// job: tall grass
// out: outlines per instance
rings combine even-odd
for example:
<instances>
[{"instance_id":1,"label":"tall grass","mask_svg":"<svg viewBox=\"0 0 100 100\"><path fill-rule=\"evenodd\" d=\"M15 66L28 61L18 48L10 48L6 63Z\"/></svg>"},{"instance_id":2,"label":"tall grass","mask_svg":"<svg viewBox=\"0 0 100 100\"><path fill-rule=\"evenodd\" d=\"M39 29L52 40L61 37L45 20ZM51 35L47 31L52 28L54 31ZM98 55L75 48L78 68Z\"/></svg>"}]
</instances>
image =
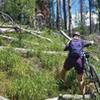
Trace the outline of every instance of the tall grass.
<instances>
[{"instance_id":1,"label":"tall grass","mask_svg":"<svg viewBox=\"0 0 100 100\"><path fill-rule=\"evenodd\" d=\"M24 59L18 54L13 51L12 48L7 48L5 49L0 51L0 79L3 79L2 84L6 84L2 87L5 87L5 95L9 97L12 100L39 100L53 96L57 95L57 87L53 72L52 74L49 69L49 71L44 69L39 71L35 70L35 66L30 63L30 61L25 62L26 59Z\"/></svg>"},{"instance_id":2,"label":"tall grass","mask_svg":"<svg viewBox=\"0 0 100 100\"><path fill-rule=\"evenodd\" d=\"M57 95L57 88L54 77L53 76L51 73L45 71L43 72L35 73L35 71L33 77L25 77L21 78L23 77L17 79L12 82L12 84L11 88L8 89L7 93L11 99L14 98L14 100L41 100L41 99L43 100L51 96L53 96Z\"/></svg>"},{"instance_id":3,"label":"tall grass","mask_svg":"<svg viewBox=\"0 0 100 100\"><path fill-rule=\"evenodd\" d=\"M68 74L66 77L67 83L65 84L69 86L66 89L65 87L64 89L62 85L64 84L57 84L57 80L56 75L59 74L59 69L60 71L63 66L63 63L67 55L68 54L64 55L66 56L55 54L56 55L46 54L41 51L63 51L64 45L68 42L63 38L56 34L52 34L47 31L49 30L45 30L44 32L45 33L40 35L50 38L53 42L51 43L45 40L42 40L38 38L28 34L24 33L23 32L21 41L15 40L17 41L12 41L2 40L0 37L0 44L3 45L8 45L8 43L11 47L8 47L4 49L0 50L0 94L6 96L12 100L43 100L46 98L50 97L57 96L60 91L60 93L77 93L79 92L78 85L76 79L76 75L74 71L72 69L71 71L66 74ZM35 51L36 52L30 51L26 53L28 54L25 55L17 53L16 53L12 47L18 47L22 47L28 49L34 49ZM97 61L91 60L92 63L99 67L99 63ZM18 38L18 34L15 33L14 35L11 33L9 33L9 36L13 36L16 38ZM88 49L89 51L93 51L93 49L97 49L95 47L93 47ZM59 92L59 88L60 87L63 88L61 92L60 90ZM20 46L19 46L20 42L19 44L20 41L22 45ZM95 51L98 52L97 50Z\"/></svg>"}]
</instances>

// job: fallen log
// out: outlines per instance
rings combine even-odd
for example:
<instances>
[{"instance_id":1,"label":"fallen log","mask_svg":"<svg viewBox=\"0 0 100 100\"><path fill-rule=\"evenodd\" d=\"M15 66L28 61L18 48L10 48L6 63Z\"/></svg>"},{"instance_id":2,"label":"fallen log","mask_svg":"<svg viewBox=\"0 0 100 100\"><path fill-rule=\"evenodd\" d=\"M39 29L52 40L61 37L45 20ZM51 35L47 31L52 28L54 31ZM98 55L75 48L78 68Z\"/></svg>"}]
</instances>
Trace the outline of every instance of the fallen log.
<instances>
[{"instance_id":1,"label":"fallen log","mask_svg":"<svg viewBox=\"0 0 100 100\"><path fill-rule=\"evenodd\" d=\"M14 49L16 52L25 54L29 52L38 52L38 50L31 49L19 48L14 48L12 46L12 49ZM67 55L66 52L58 51L39 51L44 54L55 55L62 55L66 56ZM6 46L0 46L0 49L8 48Z\"/></svg>"},{"instance_id":2,"label":"fallen log","mask_svg":"<svg viewBox=\"0 0 100 100\"><path fill-rule=\"evenodd\" d=\"M0 96L0 100L10 100L4 97Z\"/></svg>"},{"instance_id":3,"label":"fallen log","mask_svg":"<svg viewBox=\"0 0 100 100\"><path fill-rule=\"evenodd\" d=\"M0 35L0 37L1 37L8 40L14 41L18 41L20 39L16 38L15 38L3 35ZM30 44L32 42L30 41L23 40L23 42ZM33 45L35 45L39 46L39 43L33 43Z\"/></svg>"},{"instance_id":4,"label":"fallen log","mask_svg":"<svg viewBox=\"0 0 100 100\"><path fill-rule=\"evenodd\" d=\"M21 30L32 34L33 35L39 38L46 40L50 42L53 42L51 39L44 37L40 35L36 34L34 33L39 33L40 34L41 32L31 30L25 29L21 27L22 28L19 27Z\"/></svg>"},{"instance_id":5,"label":"fallen log","mask_svg":"<svg viewBox=\"0 0 100 100\"><path fill-rule=\"evenodd\" d=\"M74 100L83 100L83 95L79 95L77 94L73 95L69 94L64 94L66 95L61 95L57 97L46 99L47 100L69 100L67 99L71 100L69 99ZM91 95L87 94L89 95L84 95L84 99L88 100L91 99Z\"/></svg>"},{"instance_id":6,"label":"fallen log","mask_svg":"<svg viewBox=\"0 0 100 100\"><path fill-rule=\"evenodd\" d=\"M19 31L21 30L25 32L30 33L35 36L41 39L47 40L48 41L52 43L53 41L51 39L44 37L40 35L39 34L43 33L39 31L37 31L26 29L24 28L19 26L19 25L16 24L16 26L6 25L4 25L0 26L1 28L0 27L1 31L0 32L2 33L7 32L11 32L20 30ZM11 30L12 31L7 31L7 29ZM4 32L3 30L4 27ZM38 34L37 34L37 33L38 33Z\"/></svg>"},{"instance_id":7,"label":"fallen log","mask_svg":"<svg viewBox=\"0 0 100 100\"><path fill-rule=\"evenodd\" d=\"M12 32L15 32L15 29L7 28L0 28L0 33Z\"/></svg>"},{"instance_id":8,"label":"fallen log","mask_svg":"<svg viewBox=\"0 0 100 100\"><path fill-rule=\"evenodd\" d=\"M10 40L17 40L17 38L15 38L3 35L0 35L0 37Z\"/></svg>"},{"instance_id":9,"label":"fallen log","mask_svg":"<svg viewBox=\"0 0 100 100\"><path fill-rule=\"evenodd\" d=\"M0 28L8 28L12 29L17 28L15 26L9 25L0 25Z\"/></svg>"},{"instance_id":10,"label":"fallen log","mask_svg":"<svg viewBox=\"0 0 100 100\"><path fill-rule=\"evenodd\" d=\"M62 55L66 56L67 54L63 52L59 52L61 51L57 52L59 51L41 51L41 53L51 55ZM36 52L36 50L30 49L19 48L15 48L14 47L15 51L22 53L32 52ZM38 52L38 51L37 50L37 52Z\"/></svg>"}]
</instances>

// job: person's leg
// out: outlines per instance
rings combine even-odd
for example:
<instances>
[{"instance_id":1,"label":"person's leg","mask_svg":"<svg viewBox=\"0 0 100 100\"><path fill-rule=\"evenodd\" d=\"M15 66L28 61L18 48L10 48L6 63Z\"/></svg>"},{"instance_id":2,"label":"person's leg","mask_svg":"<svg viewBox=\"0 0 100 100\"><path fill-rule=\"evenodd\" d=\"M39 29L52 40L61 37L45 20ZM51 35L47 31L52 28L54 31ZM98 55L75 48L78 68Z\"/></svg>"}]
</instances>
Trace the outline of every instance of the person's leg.
<instances>
[{"instance_id":1,"label":"person's leg","mask_svg":"<svg viewBox=\"0 0 100 100\"><path fill-rule=\"evenodd\" d=\"M79 85L80 91L82 95L85 94L86 89L85 85L84 74L84 69L83 60L80 58L78 58L76 62L75 68L77 72L77 78Z\"/></svg>"},{"instance_id":2,"label":"person's leg","mask_svg":"<svg viewBox=\"0 0 100 100\"><path fill-rule=\"evenodd\" d=\"M72 61L73 63L73 58L70 56L68 56L68 57L65 61L62 69L60 73L60 79L64 81L65 83L65 78L67 71L68 71L72 68L73 64Z\"/></svg>"},{"instance_id":3,"label":"person's leg","mask_svg":"<svg viewBox=\"0 0 100 100\"><path fill-rule=\"evenodd\" d=\"M79 88L82 95L84 95L86 90L84 78L84 75L82 74L77 74L77 79L79 84Z\"/></svg>"},{"instance_id":4,"label":"person's leg","mask_svg":"<svg viewBox=\"0 0 100 100\"><path fill-rule=\"evenodd\" d=\"M65 82L66 71L63 67L60 73L60 79L64 81Z\"/></svg>"}]
</instances>

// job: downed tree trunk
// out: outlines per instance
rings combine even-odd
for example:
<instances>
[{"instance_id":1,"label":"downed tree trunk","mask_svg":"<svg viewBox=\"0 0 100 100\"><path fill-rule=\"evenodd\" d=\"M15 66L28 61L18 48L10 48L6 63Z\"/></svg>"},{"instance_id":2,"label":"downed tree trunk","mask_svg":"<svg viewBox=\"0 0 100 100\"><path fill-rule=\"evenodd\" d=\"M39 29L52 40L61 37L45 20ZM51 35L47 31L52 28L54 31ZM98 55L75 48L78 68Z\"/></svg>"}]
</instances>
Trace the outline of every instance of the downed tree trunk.
<instances>
[{"instance_id":1,"label":"downed tree trunk","mask_svg":"<svg viewBox=\"0 0 100 100\"><path fill-rule=\"evenodd\" d=\"M0 25L0 28L8 28L12 29L17 28L15 26L9 25Z\"/></svg>"},{"instance_id":2,"label":"downed tree trunk","mask_svg":"<svg viewBox=\"0 0 100 100\"><path fill-rule=\"evenodd\" d=\"M17 40L19 39L15 38L3 35L0 35L0 37L10 40Z\"/></svg>"},{"instance_id":3,"label":"downed tree trunk","mask_svg":"<svg viewBox=\"0 0 100 100\"><path fill-rule=\"evenodd\" d=\"M46 99L47 100L69 100L67 99L71 100L69 99L74 100L82 100L83 98L83 95L75 95L68 94L64 95L57 97ZM89 95L85 95L84 98L87 100L87 99L91 99L91 96Z\"/></svg>"},{"instance_id":4,"label":"downed tree trunk","mask_svg":"<svg viewBox=\"0 0 100 100\"><path fill-rule=\"evenodd\" d=\"M0 95L0 100L10 100L6 98L5 98L1 96Z\"/></svg>"},{"instance_id":5,"label":"downed tree trunk","mask_svg":"<svg viewBox=\"0 0 100 100\"><path fill-rule=\"evenodd\" d=\"M19 41L19 39L17 38L15 38L3 35L0 35L0 37L1 37L8 40L15 41ZM30 44L32 42L30 41L23 40L23 42ZM39 46L39 43L35 43L33 44Z\"/></svg>"},{"instance_id":6,"label":"downed tree trunk","mask_svg":"<svg viewBox=\"0 0 100 100\"><path fill-rule=\"evenodd\" d=\"M13 29L9 28L0 28L0 33L12 32L15 32L15 29L11 28Z\"/></svg>"},{"instance_id":7,"label":"downed tree trunk","mask_svg":"<svg viewBox=\"0 0 100 100\"><path fill-rule=\"evenodd\" d=\"M19 30L20 31L21 30L25 32L30 33L35 36L41 39L47 40L48 41L52 43L53 41L51 39L44 37L40 35L37 35L42 33L43 32L37 31L29 30L19 26L19 25L14 26L16 27L9 25L2 25L4 26L0 26L1 28L0 27L1 31L0 32L2 33L7 32L13 32L14 30L14 32ZM12 31L10 31L10 30L11 30ZM36 33L38 34L35 34Z\"/></svg>"},{"instance_id":8,"label":"downed tree trunk","mask_svg":"<svg viewBox=\"0 0 100 100\"><path fill-rule=\"evenodd\" d=\"M41 51L41 53L52 55L62 55L66 56L67 55L66 52L54 51ZM25 54L29 52L36 52L36 50L31 49L19 48L11 48L13 49L17 52L20 53ZM6 46L0 46L0 49L8 48Z\"/></svg>"},{"instance_id":9,"label":"downed tree trunk","mask_svg":"<svg viewBox=\"0 0 100 100\"><path fill-rule=\"evenodd\" d=\"M20 28L21 30L32 34L33 35L39 38L46 40L50 42L53 42L51 39L44 37L43 36L35 34L35 33L39 33L40 34L40 32L31 30L26 29L22 28Z\"/></svg>"}]
</instances>

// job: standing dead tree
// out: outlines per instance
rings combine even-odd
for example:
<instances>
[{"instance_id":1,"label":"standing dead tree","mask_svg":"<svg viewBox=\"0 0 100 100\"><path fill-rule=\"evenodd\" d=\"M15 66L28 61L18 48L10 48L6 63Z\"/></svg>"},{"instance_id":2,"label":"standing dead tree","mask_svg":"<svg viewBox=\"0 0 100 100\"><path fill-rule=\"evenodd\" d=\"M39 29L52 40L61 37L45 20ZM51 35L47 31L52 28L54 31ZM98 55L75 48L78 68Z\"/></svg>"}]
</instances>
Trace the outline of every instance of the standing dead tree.
<instances>
[{"instance_id":1,"label":"standing dead tree","mask_svg":"<svg viewBox=\"0 0 100 100\"><path fill-rule=\"evenodd\" d=\"M57 17L56 22L57 30L60 30L60 0L57 0Z\"/></svg>"},{"instance_id":2,"label":"standing dead tree","mask_svg":"<svg viewBox=\"0 0 100 100\"><path fill-rule=\"evenodd\" d=\"M80 0L80 11L81 23L83 23L83 0Z\"/></svg>"},{"instance_id":3,"label":"standing dead tree","mask_svg":"<svg viewBox=\"0 0 100 100\"><path fill-rule=\"evenodd\" d=\"M69 22L68 29L69 30L68 33L69 31L69 36L71 36L71 23L72 19L71 12L71 0L68 0L68 14L69 18L68 16L69 21L68 24Z\"/></svg>"},{"instance_id":4,"label":"standing dead tree","mask_svg":"<svg viewBox=\"0 0 100 100\"><path fill-rule=\"evenodd\" d=\"M90 29L90 35L92 32L92 22L91 24L92 20L92 10L91 12L92 9L91 0L89 0L89 16L90 22L90 26L89 31Z\"/></svg>"},{"instance_id":5,"label":"standing dead tree","mask_svg":"<svg viewBox=\"0 0 100 100\"><path fill-rule=\"evenodd\" d=\"M64 27L67 32L67 0L63 0L63 6L64 18Z\"/></svg>"}]
</instances>

